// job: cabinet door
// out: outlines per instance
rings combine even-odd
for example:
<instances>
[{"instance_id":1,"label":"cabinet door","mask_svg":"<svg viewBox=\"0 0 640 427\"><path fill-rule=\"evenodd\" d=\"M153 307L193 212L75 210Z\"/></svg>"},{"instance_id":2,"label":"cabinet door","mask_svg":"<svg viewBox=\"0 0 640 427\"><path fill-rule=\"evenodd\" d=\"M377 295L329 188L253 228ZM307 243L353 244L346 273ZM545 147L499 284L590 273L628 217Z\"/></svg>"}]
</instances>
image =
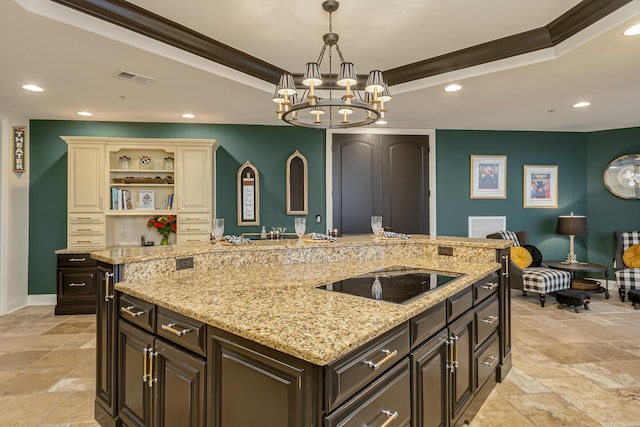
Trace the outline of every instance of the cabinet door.
<instances>
[{"instance_id":1,"label":"cabinet door","mask_svg":"<svg viewBox=\"0 0 640 427\"><path fill-rule=\"evenodd\" d=\"M119 320L118 356L118 371L117 375L118 387L118 414L126 426L151 426L151 390L149 373L153 368L152 364L155 359L147 355L148 350L153 352L154 336L130 324L123 320Z\"/></svg>"},{"instance_id":2,"label":"cabinet door","mask_svg":"<svg viewBox=\"0 0 640 427\"><path fill-rule=\"evenodd\" d=\"M103 212L104 202L103 196L104 188L104 144L94 143L88 144L69 144L68 151L68 212Z\"/></svg>"},{"instance_id":3,"label":"cabinet door","mask_svg":"<svg viewBox=\"0 0 640 427\"><path fill-rule=\"evenodd\" d=\"M207 413L208 425L218 427L254 426L269 427L307 427L311 425L319 425L313 399L318 397L314 387L316 374L310 364L280 353L258 346L254 350L241 345L236 338L230 337L234 342L215 335L210 335L208 351L208 368L209 373L208 406L212 411Z\"/></svg>"},{"instance_id":4,"label":"cabinet door","mask_svg":"<svg viewBox=\"0 0 640 427\"><path fill-rule=\"evenodd\" d=\"M116 416L116 372L115 368L116 356L116 316L114 296L114 283L118 279L117 274L113 267L100 263L97 267L96 288L96 401L96 418L101 419L108 417L112 418ZM100 408L105 414L99 413Z\"/></svg>"},{"instance_id":5,"label":"cabinet door","mask_svg":"<svg viewBox=\"0 0 640 427\"><path fill-rule=\"evenodd\" d=\"M447 359L449 354L448 337L448 332L446 329L428 341L412 353L411 358L413 366L413 418L415 427L443 427L447 425L447 393L449 373L447 366Z\"/></svg>"},{"instance_id":6,"label":"cabinet door","mask_svg":"<svg viewBox=\"0 0 640 427\"><path fill-rule=\"evenodd\" d=\"M211 211L212 199L212 154L211 147L178 147L177 152L176 185L177 185L178 209L179 212L207 212Z\"/></svg>"},{"instance_id":7,"label":"cabinet door","mask_svg":"<svg viewBox=\"0 0 640 427\"><path fill-rule=\"evenodd\" d=\"M453 371L450 375L450 416L452 426L469 404L473 396L474 384L474 316L473 312L469 312L450 326L450 339L453 339L453 347L452 352L454 363L454 367Z\"/></svg>"},{"instance_id":8,"label":"cabinet door","mask_svg":"<svg viewBox=\"0 0 640 427\"><path fill-rule=\"evenodd\" d=\"M154 373L156 381L153 385L154 414L153 425L158 426L205 427L206 386L205 369L206 364L204 360L169 344L160 339L156 339L154 350L157 354L154 369Z\"/></svg>"}]
</instances>

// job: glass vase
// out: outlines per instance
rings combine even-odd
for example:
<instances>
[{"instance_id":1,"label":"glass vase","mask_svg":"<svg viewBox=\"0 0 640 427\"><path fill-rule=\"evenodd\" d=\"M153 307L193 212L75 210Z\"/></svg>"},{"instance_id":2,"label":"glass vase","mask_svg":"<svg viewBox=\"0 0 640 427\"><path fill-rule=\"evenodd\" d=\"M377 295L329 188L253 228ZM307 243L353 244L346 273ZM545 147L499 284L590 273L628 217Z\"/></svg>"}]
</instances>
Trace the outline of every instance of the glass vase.
<instances>
[{"instance_id":1,"label":"glass vase","mask_svg":"<svg viewBox=\"0 0 640 427\"><path fill-rule=\"evenodd\" d=\"M170 244L168 236L162 236L161 240L160 245L168 245Z\"/></svg>"}]
</instances>

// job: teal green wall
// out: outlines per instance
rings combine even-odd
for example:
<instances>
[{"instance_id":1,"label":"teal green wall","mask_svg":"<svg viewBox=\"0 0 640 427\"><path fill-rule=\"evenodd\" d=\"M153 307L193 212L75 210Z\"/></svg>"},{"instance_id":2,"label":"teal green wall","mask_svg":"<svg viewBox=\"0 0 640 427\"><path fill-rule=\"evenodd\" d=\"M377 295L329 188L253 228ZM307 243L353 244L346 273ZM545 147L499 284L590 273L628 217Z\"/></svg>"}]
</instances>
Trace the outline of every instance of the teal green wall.
<instances>
[{"instance_id":1,"label":"teal green wall","mask_svg":"<svg viewBox=\"0 0 640 427\"><path fill-rule=\"evenodd\" d=\"M216 178L217 182L217 216L229 219L226 223L226 233L258 232L260 227L236 227L236 176L238 168L249 159L260 172L260 222L268 228L272 226L286 226L293 229L293 216L286 215L285 204L285 167L287 159L297 149L307 158L309 171L309 213L307 222L309 231L322 231L326 229L324 221L325 205L325 131L304 128L230 125L64 121L32 120L30 124L30 179L29 294L52 294L56 292L56 262L54 250L66 247L67 147L60 135L84 136L179 138L210 138L218 141ZM323 224L315 225L315 214L323 214Z\"/></svg>"},{"instance_id":2,"label":"teal green wall","mask_svg":"<svg viewBox=\"0 0 640 427\"><path fill-rule=\"evenodd\" d=\"M573 211L577 214L588 215L585 185L587 175L586 166L586 155L587 135L582 133L494 131L474 131L438 130L436 134L437 188L437 235L468 236L468 216L506 216L508 230L529 230L531 243L539 248L546 260L565 259L568 251L569 241L568 237L554 234L558 215L565 215ZM506 199L470 199L470 155L507 155L507 170ZM558 165L558 208L523 208L523 170L524 165ZM575 236L577 258L586 260L587 236Z\"/></svg>"},{"instance_id":3,"label":"teal green wall","mask_svg":"<svg viewBox=\"0 0 640 427\"><path fill-rule=\"evenodd\" d=\"M609 192L604 185L603 180L604 169L613 159L626 154L640 153L640 128L623 129L594 132L586 135L588 156L586 165L587 177L586 193L588 202L589 226L588 246L589 250L589 261L612 266L613 250L613 230L627 231L640 230L640 201L623 199L617 197Z\"/></svg>"}]
</instances>

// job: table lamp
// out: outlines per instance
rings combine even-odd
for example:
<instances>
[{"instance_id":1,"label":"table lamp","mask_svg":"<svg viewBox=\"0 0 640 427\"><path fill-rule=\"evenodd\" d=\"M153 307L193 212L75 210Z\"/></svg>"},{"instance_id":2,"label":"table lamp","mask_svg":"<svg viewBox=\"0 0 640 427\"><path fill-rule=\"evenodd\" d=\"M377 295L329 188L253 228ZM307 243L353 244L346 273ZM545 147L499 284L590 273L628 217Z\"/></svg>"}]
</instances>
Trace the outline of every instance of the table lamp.
<instances>
[{"instance_id":1,"label":"table lamp","mask_svg":"<svg viewBox=\"0 0 640 427\"><path fill-rule=\"evenodd\" d=\"M569 253L566 260L562 264L574 264L578 263L574 250L574 235L587 235L587 220L586 216L575 215L572 211L570 215L559 216L558 219L556 234L569 235L570 241Z\"/></svg>"}]
</instances>

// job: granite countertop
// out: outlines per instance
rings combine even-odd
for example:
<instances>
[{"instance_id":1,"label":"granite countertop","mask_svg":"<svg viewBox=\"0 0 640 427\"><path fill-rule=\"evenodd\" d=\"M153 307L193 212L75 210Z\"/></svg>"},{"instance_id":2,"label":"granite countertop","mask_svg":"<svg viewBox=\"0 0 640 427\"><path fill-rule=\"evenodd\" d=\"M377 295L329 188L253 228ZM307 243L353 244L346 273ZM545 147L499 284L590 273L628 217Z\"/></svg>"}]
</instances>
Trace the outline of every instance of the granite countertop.
<instances>
[{"instance_id":1,"label":"granite countertop","mask_svg":"<svg viewBox=\"0 0 640 427\"><path fill-rule=\"evenodd\" d=\"M208 243L195 243L145 247L137 246L121 246L109 248L102 250L88 250L92 258L115 265L136 262L146 261L171 257L184 257L219 251L233 252L288 250L297 246L297 239L284 239L279 241L263 240L255 240L252 244L218 246ZM338 238L336 242L331 243L327 242L311 243L307 245L329 245L333 247L340 247L394 245L421 244L428 243L442 245L500 249L504 249L510 247L512 243L506 240L492 239L477 239L461 237L443 236L413 235L411 239L390 239L375 241L369 236L351 236ZM78 249L72 251L67 249L60 249L55 253L79 253Z\"/></svg>"},{"instance_id":2,"label":"granite countertop","mask_svg":"<svg viewBox=\"0 0 640 427\"><path fill-rule=\"evenodd\" d=\"M498 263L476 263L435 260L423 257L381 261L299 264L225 269L165 276L142 282L120 282L115 285L116 289L245 338L321 366L336 360L350 351L400 324L500 268ZM461 277L405 305L396 304L316 289L317 286L390 266L402 266L427 269L453 273L465 273ZM469 245L469 238L460 242Z\"/></svg>"}]
</instances>

